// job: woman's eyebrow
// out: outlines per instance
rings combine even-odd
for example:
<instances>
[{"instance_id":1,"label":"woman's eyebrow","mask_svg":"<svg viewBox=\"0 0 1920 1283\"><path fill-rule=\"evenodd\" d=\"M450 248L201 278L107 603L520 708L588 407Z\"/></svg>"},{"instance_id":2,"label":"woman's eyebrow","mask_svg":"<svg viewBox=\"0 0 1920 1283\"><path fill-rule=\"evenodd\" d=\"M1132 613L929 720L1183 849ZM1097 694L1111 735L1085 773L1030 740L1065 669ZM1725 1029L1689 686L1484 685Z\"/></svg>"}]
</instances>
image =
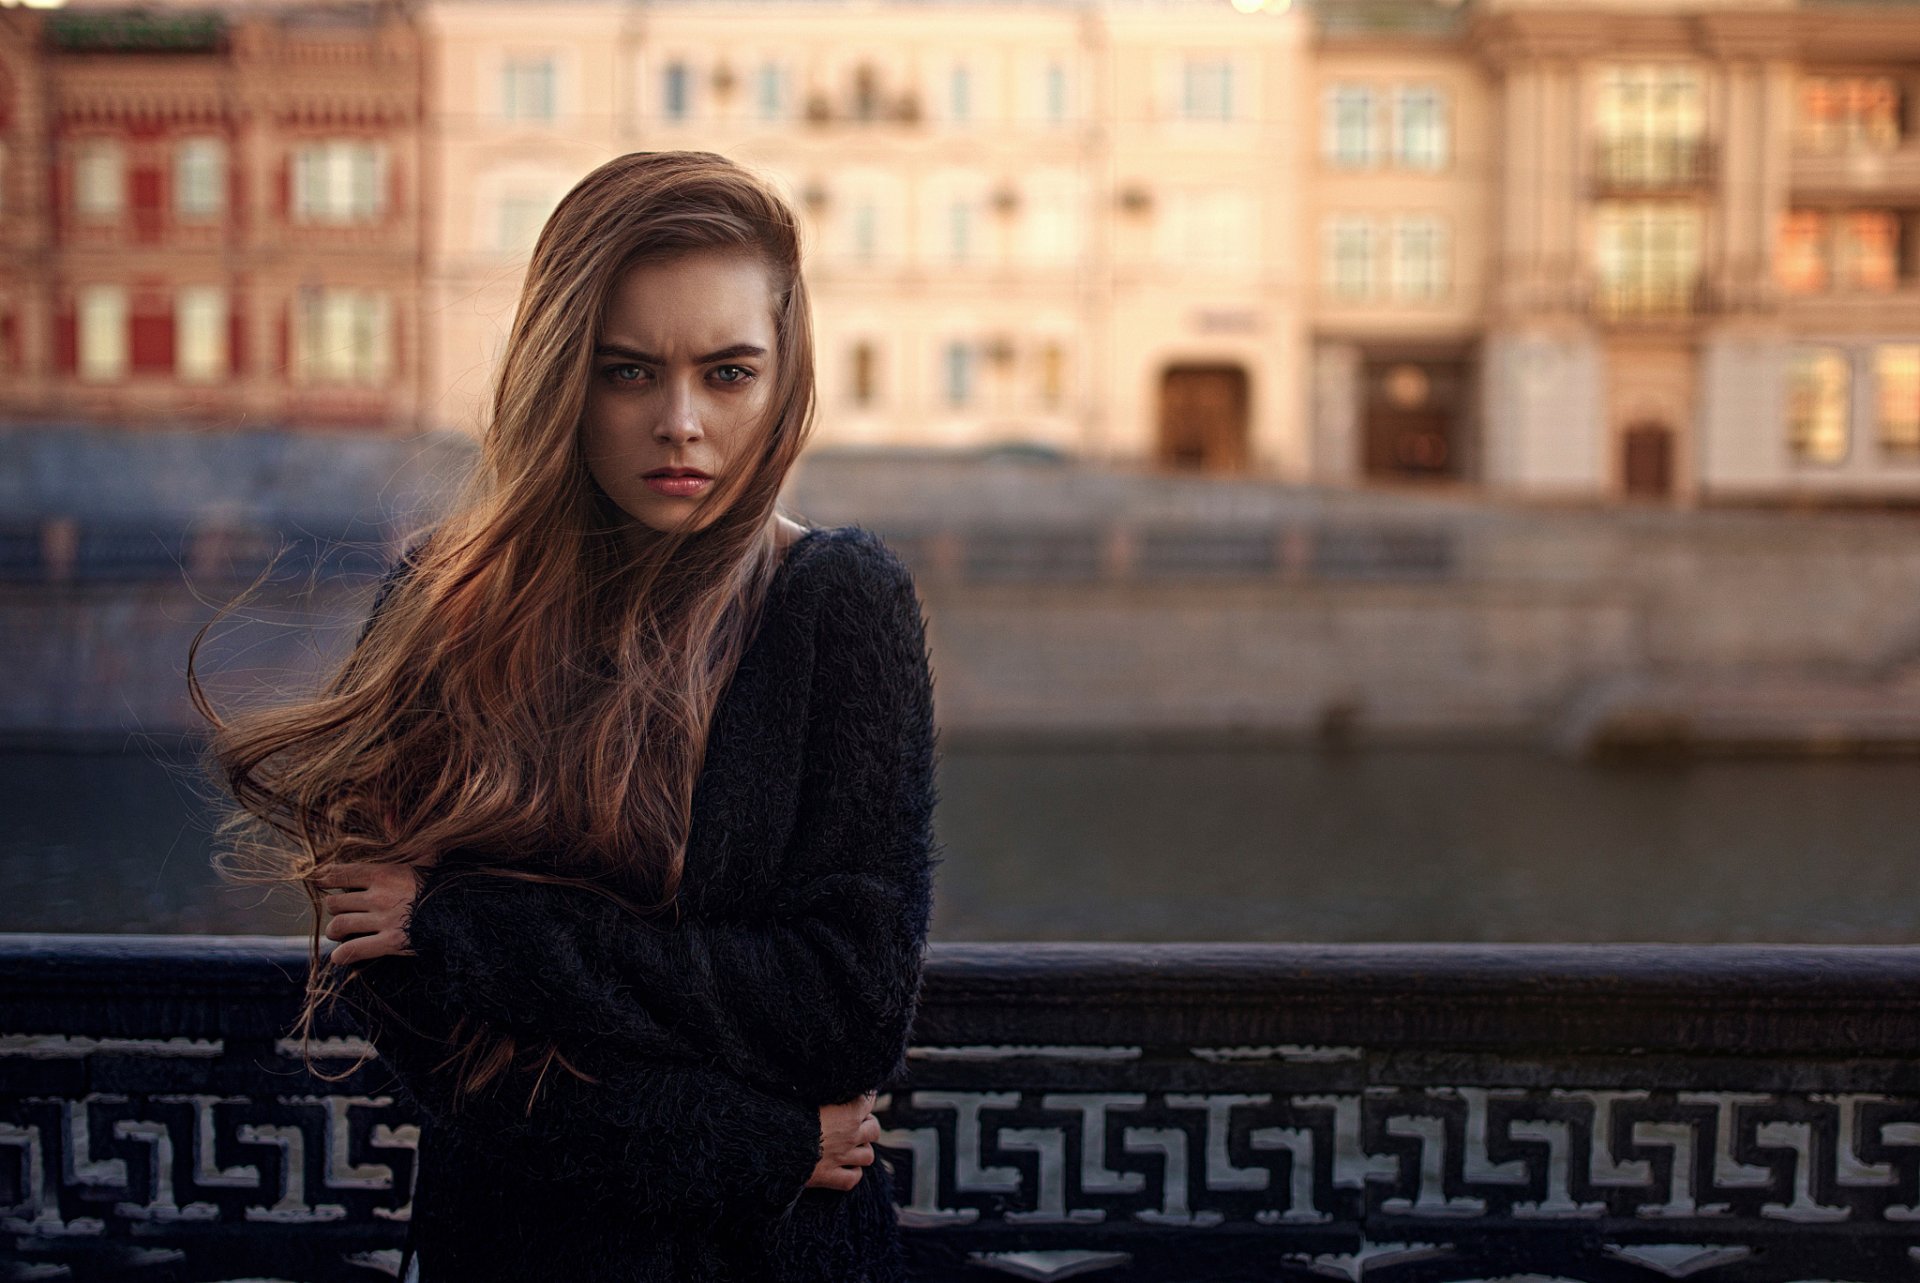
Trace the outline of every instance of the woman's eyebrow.
<instances>
[{"instance_id":1,"label":"woman's eyebrow","mask_svg":"<svg viewBox=\"0 0 1920 1283\"><path fill-rule=\"evenodd\" d=\"M765 348L747 343L737 343L697 358L694 364L704 364L732 358L766 356ZM596 344L594 351L595 356L621 357L648 364L660 365L666 362L661 358L621 344Z\"/></svg>"}]
</instances>

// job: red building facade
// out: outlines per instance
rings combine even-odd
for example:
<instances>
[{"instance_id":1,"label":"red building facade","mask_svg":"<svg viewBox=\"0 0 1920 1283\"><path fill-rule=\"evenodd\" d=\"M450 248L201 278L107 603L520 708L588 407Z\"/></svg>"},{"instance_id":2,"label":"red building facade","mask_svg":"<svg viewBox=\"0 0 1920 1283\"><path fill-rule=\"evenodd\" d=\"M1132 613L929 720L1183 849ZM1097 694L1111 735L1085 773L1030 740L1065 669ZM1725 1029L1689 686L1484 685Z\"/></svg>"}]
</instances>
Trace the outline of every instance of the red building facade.
<instances>
[{"instance_id":1,"label":"red building facade","mask_svg":"<svg viewBox=\"0 0 1920 1283\"><path fill-rule=\"evenodd\" d=\"M420 37L403 9L381 4L220 12L92 8L0 9L0 419L199 424L235 427L350 425L407 430L419 424L422 102Z\"/></svg>"}]
</instances>

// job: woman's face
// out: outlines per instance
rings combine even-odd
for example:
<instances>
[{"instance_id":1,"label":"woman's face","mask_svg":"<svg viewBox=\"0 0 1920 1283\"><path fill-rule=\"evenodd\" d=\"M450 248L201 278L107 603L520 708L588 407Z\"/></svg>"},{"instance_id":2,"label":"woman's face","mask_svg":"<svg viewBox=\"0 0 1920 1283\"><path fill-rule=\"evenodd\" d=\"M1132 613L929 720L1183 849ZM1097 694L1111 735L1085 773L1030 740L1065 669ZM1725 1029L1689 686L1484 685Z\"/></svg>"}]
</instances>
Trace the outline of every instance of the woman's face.
<instances>
[{"instance_id":1,"label":"woman's face","mask_svg":"<svg viewBox=\"0 0 1920 1283\"><path fill-rule=\"evenodd\" d=\"M738 250L703 250L631 268L616 284L595 347L581 438L584 461L598 486L628 515L661 533L682 529L695 505L735 467L750 466L773 391L775 352L772 286L769 271L759 258ZM688 470L698 476L670 476Z\"/></svg>"}]
</instances>

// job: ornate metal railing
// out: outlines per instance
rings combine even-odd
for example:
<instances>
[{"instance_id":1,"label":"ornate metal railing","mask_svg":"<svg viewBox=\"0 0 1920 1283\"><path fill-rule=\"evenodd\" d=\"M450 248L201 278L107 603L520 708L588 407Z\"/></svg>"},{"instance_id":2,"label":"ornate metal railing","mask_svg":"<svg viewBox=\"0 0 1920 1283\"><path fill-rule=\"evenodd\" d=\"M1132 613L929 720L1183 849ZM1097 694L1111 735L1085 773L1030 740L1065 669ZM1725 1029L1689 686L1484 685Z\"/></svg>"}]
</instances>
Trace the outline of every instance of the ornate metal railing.
<instances>
[{"instance_id":1,"label":"ornate metal railing","mask_svg":"<svg viewBox=\"0 0 1920 1283\"><path fill-rule=\"evenodd\" d=\"M1686 1278L1712 1283L1920 1278L1920 949L1618 946L945 946L934 949L908 1080L883 1100L887 1150L920 1279L1341 1279L1404 1283L1531 1277L1599 1283ZM284 1040L305 955L299 942L208 938L0 936L0 1255L35 1271L19 1277L343 1280L384 1278L396 1268L419 1132L376 1065L336 1084L313 1080Z\"/></svg>"}]
</instances>

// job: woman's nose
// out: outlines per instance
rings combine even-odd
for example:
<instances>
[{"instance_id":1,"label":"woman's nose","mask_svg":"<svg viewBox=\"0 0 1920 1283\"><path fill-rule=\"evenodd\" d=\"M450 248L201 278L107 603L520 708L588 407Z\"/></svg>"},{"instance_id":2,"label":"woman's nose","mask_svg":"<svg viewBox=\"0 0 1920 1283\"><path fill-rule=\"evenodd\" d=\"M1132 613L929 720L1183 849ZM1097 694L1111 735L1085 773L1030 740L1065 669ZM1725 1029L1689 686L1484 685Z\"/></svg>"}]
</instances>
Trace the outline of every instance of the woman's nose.
<instances>
[{"instance_id":1,"label":"woman's nose","mask_svg":"<svg viewBox=\"0 0 1920 1283\"><path fill-rule=\"evenodd\" d=\"M697 410L691 393L685 390L677 390L669 396L665 410L656 427L656 435L660 440L678 443L697 439L702 435Z\"/></svg>"}]
</instances>

